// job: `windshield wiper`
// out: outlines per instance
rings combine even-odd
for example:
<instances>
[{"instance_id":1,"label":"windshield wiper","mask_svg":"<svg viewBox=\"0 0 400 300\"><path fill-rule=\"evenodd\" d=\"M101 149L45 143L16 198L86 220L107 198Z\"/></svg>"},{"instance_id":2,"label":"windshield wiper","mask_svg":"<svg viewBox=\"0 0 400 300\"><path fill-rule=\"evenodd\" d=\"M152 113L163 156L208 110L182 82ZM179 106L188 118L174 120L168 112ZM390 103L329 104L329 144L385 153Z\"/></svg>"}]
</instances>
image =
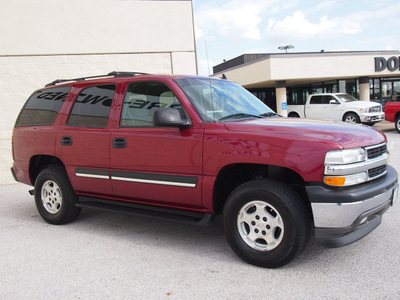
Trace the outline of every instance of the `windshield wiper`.
<instances>
[{"instance_id":1,"label":"windshield wiper","mask_svg":"<svg viewBox=\"0 0 400 300\"><path fill-rule=\"evenodd\" d=\"M280 116L274 112L266 112L268 113L264 113L259 116L260 117L267 117Z\"/></svg>"},{"instance_id":2,"label":"windshield wiper","mask_svg":"<svg viewBox=\"0 0 400 300\"><path fill-rule=\"evenodd\" d=\"M255 115L244 113L237 113L233 114L220 118L219 121L230 119L240 118L244 117L243 118L253 117L251 118L262 118L262 116Z\"/></svg>"}]
</instances>

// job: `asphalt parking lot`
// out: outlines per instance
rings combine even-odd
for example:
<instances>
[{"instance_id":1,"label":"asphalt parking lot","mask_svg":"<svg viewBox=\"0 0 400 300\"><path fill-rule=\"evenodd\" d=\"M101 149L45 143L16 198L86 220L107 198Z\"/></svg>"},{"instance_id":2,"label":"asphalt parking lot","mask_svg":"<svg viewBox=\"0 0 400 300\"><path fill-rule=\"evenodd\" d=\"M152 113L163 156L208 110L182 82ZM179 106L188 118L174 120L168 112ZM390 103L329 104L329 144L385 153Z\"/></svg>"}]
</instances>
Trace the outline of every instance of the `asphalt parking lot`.
<instances>
[{"instance_id":1,"label":"asphalt parking lot","mask_svg":"<svg viewBox=\"0 0 400 300\"><path fill-rule=\"evenodd\" d=\"M400 299L400 201L385 214L381 225L369 235L356 243L338 249L329 249L318 246L312 238L302 255L288 265L276 270L259 268L242 262L232 251L225 240L220 217L211 227L203 228L96 210L84 210L76 222L67 225L57 226L46 224L38 215L32 197L28 193L30 187L20 184L0 185L0 299L218 299ZM384 122L374 126L387 134L391 156L391 163L400 173L400 136L390 123Z\"/></svg>"}]
</instances>

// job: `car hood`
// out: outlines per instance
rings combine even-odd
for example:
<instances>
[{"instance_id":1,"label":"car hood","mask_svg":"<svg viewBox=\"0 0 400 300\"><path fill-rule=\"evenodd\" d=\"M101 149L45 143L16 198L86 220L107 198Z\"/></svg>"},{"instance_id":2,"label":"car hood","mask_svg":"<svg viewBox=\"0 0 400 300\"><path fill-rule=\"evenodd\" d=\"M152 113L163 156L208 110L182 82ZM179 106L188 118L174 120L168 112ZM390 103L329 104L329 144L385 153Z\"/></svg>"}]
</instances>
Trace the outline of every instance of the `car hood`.
<instances>
[{"instance_id":1,"label":"car hood","mask_svg":"<svg viewBox=\"0 0 400 300\"><path fill-rule=\"evenodd\" d=\"M271 135L290 136L312 141L313 140L321 140L340 144L344 148L352 148L368 146L382 143L386 141L386 135L377 130L367 126L356 124L350 124L343 122L338 122L318 120L291 118L263 118L261 119L254 119L238 120L224 123L227 130L239 132L248 132Z\"/></svg>"},{"instance_id":2,"label":"car hood","mask_svg":"<svg viewBox=\"0 0 400 300\"><path fill-rule=\"evenodd\" d=\"M375 102L359 101L352 101L350 102L345 102L345 106L348 107L365 108L369 108L378 106L382 106L380 104Z\"/></svg>"}]
</instances>

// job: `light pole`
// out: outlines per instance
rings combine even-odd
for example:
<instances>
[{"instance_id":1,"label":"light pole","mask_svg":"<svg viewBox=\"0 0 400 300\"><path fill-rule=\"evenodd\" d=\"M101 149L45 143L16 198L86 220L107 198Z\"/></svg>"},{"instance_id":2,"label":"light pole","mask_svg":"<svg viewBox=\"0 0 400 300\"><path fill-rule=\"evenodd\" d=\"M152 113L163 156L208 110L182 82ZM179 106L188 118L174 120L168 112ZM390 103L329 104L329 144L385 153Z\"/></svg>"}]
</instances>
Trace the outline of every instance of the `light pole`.
<instances>
[{"instance_id":1,"label":"light pole","mask_svg":"<svg viewBox=\"0 0 400 300\"><path fill-rule=\"evenodd\" d=\"M288 50L288 49L292 49L295 47L292 45L287 45L285 46L281 46L277 48L280 50L286 50L286 54Z\"/></svg>"}]
</instances>

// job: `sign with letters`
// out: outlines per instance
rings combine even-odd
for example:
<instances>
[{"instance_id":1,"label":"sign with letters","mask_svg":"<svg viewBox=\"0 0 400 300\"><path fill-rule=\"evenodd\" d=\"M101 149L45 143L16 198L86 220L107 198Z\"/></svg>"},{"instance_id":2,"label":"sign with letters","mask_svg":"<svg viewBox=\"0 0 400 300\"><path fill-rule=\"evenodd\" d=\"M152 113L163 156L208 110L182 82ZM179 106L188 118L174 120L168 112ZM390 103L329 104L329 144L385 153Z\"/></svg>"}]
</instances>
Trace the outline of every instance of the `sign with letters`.
<instances>
[{"instance_id":1,"label":"sign with letters","mask_svg":"<svg viewBox=\"0 0 400 300\"><path fill-rule=\"evenodd\" d=\"M400 57L399 57L394 56L387 59L383 57L375 57L375 71L378 72L383 71L386 69L390 70L391 71L400 71Z\"/></svg>"}]
</instances>

